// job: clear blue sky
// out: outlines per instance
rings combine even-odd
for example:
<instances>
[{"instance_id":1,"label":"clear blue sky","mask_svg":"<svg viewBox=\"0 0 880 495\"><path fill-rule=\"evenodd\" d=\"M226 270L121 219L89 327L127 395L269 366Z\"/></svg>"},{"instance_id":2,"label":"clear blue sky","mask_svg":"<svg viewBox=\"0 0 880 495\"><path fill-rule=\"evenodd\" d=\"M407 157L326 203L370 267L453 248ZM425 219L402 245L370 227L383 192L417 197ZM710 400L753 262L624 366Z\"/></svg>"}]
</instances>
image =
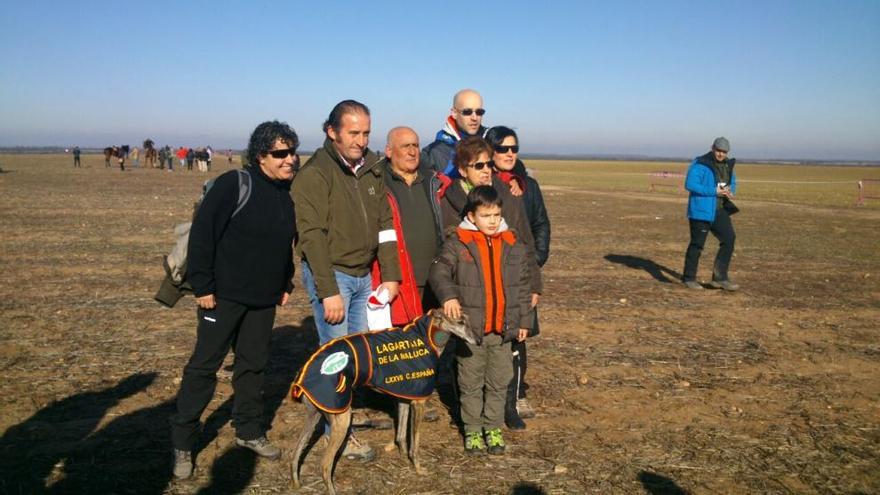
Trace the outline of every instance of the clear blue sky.
<instances>
[{"instance_id":1,"label":"clear blue sky","mask_svg":"<svg viewBox=\"0 0 880 495\"><path fill-rule=\"evenodd\" d=\"M880 159L880 1L630 2L585 1L429 2L263 2L190 1L186 2L0 1L0 145L101 145L138 144L148 136L162 144L243 148L252 129L261 121L275 118L289 122L300 134L306 150L322 143L321 124L336 101L354 97L370 106L373 117L373 148L383 147L388 128L403 124L415 127L426 145L445 120L454 91L469 86L483 93L487 125L502 124L518 128L523 152L644 154L684 157L706 150L715 136L727 135L737 156L750 157L841 159Z\"/></svg>"}]
</instances>

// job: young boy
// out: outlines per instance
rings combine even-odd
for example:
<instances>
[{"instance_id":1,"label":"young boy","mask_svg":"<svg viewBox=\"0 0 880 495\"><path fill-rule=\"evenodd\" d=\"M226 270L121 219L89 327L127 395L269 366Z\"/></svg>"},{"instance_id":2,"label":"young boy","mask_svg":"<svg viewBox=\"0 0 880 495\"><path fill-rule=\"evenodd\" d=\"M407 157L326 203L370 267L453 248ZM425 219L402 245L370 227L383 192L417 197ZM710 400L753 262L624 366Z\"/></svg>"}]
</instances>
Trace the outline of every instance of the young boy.
<instances>
[{"instance_id":1,"label":"young boy","mask_svg":"<svg viewBox=\"0 0 880 495\"><path fill-rule=\"evenodd\" d=\"M472 455L486 453L500 455L504 453L505 445L501 432L507 388L512 378L511 341L524 341L534 320L530 303L529 259L524 245L508 227L501 215L501 198L492 186L477 186L469 192L462 222L445 243L440 254L430 269L429 280L447 315L456 319L462 312L469 317L470 324L485 335L480 345L458 342L457 352L461 413L465 434L465 452Z\"/></svg>"}]
</instances>

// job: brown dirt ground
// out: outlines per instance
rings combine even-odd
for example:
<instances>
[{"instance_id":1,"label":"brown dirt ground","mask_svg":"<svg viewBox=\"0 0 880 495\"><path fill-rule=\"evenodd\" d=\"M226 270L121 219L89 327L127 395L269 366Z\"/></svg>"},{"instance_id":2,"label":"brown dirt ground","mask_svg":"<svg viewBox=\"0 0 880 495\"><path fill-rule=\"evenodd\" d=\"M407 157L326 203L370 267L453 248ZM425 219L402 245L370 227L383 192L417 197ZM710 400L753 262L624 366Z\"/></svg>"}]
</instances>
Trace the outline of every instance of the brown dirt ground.
<instances>
[{"instance_id":1,"label":"brown dirt ground","mask_svg":"<svg viewBox=\"0 0 880 495\"><path fill-rule=\"evenodd\" d=\"M645 193L610 193L551 187L545 193L554 229L551 259L544 271L546 294L541 303L542 335L530 342L529 396L539 412L524 432L506 434L510 449L505 457L466 458L458 434L445 420L426 424L422 445L429 476L419 478L396 452L384 452L370 465L341 460L334 479L342 493L880 493L880 345L876 336L880 312L880 232L876 212L743 201L735 223L739 239L731 273L744 288L736 294L688 291L676 283L688 235L682 198ZM86 169L73 170L68 156L0 155L0 266L0 449L3 493L288 493L289 459L268 463L232 446L229 378L223 375L208 411L196 476L188 482L171 481L168 421L180 374L195 340L192 298L167 311L151 299L163 275L160 258L170 249L172 225L186 220L204 177L197 173L104 169L101 157L85 155ZM303 293L299 288L291 304L278 312L267 388L269 437L288 450L301 424L302 406L284 398L288 385L317 340ZM322 492L315 454L303 465L304 493ZM360 436L378 447L390 439L390 431L364 431ZM706 278L717 243L709 240L701 272Z\"/></svg>"}]
</instances>

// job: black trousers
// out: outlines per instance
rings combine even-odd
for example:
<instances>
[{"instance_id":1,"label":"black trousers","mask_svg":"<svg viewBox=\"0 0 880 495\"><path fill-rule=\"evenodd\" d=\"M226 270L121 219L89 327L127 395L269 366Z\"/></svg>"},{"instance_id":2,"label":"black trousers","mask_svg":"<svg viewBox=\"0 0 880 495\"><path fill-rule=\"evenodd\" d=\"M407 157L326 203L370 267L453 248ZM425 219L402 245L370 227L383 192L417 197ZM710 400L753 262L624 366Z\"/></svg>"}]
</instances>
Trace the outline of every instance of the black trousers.
<instances>
[{"instance_id":1,"label":"black trousers","mask_svg":"<svg viewBox=\"0 0 880 495\"><path fill-rule=\"evenodd\" d=\"M198 309L197 341L192 356L185 367L177 401L177 413L171 417L173 446L177 449L191 451L196 444L201 416L214 394L216 383L216 374L230 348L235 348L232 383L234 394L232 421L238 437L248 441L264 435L262 420L264 410L262 392L265 371L269 356L269 343L276 310L275 306L264 308L251 308L228 300L218 299L216 307L211 310Z\"/></svg>"},{"instance_id":2,"label":"black trousers","mask_svg":"<svg viewBox=\"0 0 880 495\"><path fill-rule=\"evenodd\" d=\"M716 212L715 219L713 223L697 220L690 220L690 242L686 251L683 275L683 281L689 281L696 280L699 261L708 233L711 232L719 241L720 245L715 260L713 271L713 280L721 281L728 280L728 271L735 244L735 232L729 215L724 209L718 208Z\"/></svg>"}]
</instances>

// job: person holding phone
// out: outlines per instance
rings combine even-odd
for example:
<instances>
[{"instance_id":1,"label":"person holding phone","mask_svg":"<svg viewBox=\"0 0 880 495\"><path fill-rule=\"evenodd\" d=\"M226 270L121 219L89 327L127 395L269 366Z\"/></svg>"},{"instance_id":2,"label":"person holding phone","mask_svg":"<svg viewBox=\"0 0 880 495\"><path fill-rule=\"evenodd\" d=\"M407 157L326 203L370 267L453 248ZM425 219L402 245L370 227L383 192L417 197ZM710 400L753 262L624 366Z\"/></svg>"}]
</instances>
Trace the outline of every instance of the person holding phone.
<instances>
[{"instance_id":1,"label":"person holding phone","mask_svg":"<svg viewBox=\"0 0 880 495\"><path fill-rule=\"evenodd\" d=\"M694 159L689 167L685 181L685 187L689 192L687 213L690 227L690 242L686 251L682 281L689 289L704 289L697 279L697 271L700 257L709 231L719 240L720 245L715 260L710 287L730 291L739 290L739 285L731 281L728 274L730 262L734 251L735 233L730 216L738 211L732 200L736 191L735 158L729 158L730 144L726 138L719 137L714 140L712 148L709 152Z\"/></svg>"}]
</instances>

